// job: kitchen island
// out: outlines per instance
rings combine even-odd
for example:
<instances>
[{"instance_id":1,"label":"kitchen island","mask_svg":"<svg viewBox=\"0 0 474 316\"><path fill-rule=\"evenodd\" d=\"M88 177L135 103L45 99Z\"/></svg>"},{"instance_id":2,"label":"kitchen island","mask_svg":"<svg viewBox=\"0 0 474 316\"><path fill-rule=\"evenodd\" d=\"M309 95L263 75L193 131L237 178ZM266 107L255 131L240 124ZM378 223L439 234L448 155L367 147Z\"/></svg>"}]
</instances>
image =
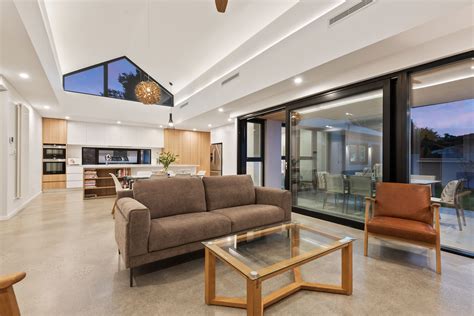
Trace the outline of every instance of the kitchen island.
<instances>
[{"instance_id":1,"label":"kitchen island","mask_svg":"<svg viewBox=\"0 0 474 316\"><path fill-rule=\"evenodd\" d=\"M68 175L74 176L74 172L81 172L81 184L74 187L82 187L84 192L84 199L90 199L108 197L112 197L116 194L114 181L110 175L111 173L117 176L117 177L122 184L125 184L124 177L133 175L134 177L139 172L156 172L163 169L163 165L117 164L109 164L107 165L102 164L98 165L72 165L68 166ZM175 164L170 166L168 170L178 173L187 173L196 174L197 172L198 165Z\"/></svg>"}]
</instances>

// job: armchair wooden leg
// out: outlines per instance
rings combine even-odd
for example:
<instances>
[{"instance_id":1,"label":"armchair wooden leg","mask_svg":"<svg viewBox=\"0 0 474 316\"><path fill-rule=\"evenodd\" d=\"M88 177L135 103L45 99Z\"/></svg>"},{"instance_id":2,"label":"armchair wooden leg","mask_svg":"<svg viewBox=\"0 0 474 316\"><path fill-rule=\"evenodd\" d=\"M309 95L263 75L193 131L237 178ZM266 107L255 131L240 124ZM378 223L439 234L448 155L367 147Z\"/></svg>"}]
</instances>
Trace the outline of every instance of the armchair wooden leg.
<instances>
[{"instance_id":1,"label":"armchair wooden leg","mask_svg":"<svg viewBox=\"0 0 474 316\"><path fill-rule=\"evenodd\" d=\"M441 274L441 253L440 244L438 243L435 250L436 252L436 272L439 274Z\"/></svg>"},{"instance_id":2,"label":"armchair wooden leg","mask_svg":"<svg viewBox=\"0 0 474 316\"><path fill-rule=\"evenodd\" d=\"M117 202L117 198L114 202L111 213L113 216L114 217L115 210Z\"/></svg>"},{"instance_id":3,"label":"armchair wooden leg","mask_svg":"<svg viewBox=\"0 0 474 316\"><path fill-rule=\"evenodd\" d=\"M364 232L364 256L367 256L368 254L368 233L366 229Z\"/></svg>"}]
</instances>

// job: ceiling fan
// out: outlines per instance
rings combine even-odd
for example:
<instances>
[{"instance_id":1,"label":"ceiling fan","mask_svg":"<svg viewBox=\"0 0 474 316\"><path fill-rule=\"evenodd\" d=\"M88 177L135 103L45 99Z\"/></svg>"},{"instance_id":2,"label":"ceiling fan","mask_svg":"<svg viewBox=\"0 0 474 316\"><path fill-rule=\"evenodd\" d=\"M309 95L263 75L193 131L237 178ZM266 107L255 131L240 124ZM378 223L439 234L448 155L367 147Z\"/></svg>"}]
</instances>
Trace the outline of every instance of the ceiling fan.
<instances>
[{"instance_id":1,"label":"ceiling fan","mask_svg":"<svg viewBox=\"0 0 474 316\"><path fill-rule=\"evenodd\" d=\"M225 12L227 6L228 0L215 0L216 7L218 12L223 13Z\"/></svg>"}]
</instances>

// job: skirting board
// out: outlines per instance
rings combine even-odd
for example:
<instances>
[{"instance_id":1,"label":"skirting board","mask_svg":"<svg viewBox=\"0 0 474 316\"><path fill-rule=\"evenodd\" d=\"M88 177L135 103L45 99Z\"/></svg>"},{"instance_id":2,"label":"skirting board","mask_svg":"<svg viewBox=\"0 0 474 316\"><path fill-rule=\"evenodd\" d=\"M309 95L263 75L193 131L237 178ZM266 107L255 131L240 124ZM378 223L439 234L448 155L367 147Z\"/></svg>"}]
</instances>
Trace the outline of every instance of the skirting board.
<instances>
[{"instance_id":1,"label":"skirting board","mask_svg":"<svg viewBox=\"0 0 474 316\"><path fill-rule=\"evenodd\" d=\"M34 199L39 196L42 192L43 191L39 191L27 200L21 205L10 213L5 216L0 216L0 221L8 220L15 216L16 215L21 211Z\"/></svg>"}]
</instances>

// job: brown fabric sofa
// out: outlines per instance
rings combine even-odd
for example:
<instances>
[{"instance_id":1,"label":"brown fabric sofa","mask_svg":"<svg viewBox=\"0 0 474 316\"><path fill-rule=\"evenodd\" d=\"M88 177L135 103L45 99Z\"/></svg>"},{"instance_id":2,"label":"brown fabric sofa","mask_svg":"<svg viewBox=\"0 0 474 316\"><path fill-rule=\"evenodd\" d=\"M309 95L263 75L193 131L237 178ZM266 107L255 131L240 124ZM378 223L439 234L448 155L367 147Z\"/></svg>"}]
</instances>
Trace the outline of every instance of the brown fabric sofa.
<instances>
[{"instance_id":1,"label":"brown fabric sofa","mask_svg":"<svg viewBox=\"0 0 474 316\"><path fill-rule=\"evenodd\" d=\"M291 220L291 195L288 191L254 186L251 177L247 175L237 175L235 176L205 177L201 179L196 177L178 177L139 181L134 184L133 192L126 192L119 196L115 218L115 236L119 251L127 268L130 268L130 285L133 286L133 268L155 261L195 251L203 248L202 241L259 227Z\"/></svg>"}]
</instances>

